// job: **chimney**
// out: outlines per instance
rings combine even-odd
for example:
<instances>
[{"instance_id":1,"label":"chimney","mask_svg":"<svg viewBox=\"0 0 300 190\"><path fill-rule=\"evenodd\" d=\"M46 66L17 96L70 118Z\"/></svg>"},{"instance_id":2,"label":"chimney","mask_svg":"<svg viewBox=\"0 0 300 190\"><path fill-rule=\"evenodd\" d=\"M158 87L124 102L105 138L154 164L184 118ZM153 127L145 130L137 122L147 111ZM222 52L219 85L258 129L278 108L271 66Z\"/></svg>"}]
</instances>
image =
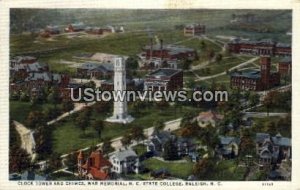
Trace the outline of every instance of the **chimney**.
<instances>
[{"instance_id":1,"label":"chimney","mask_svg":"<svg viewBox=\"0 0 300 190\"><path fill-rule=\"evenodd\" d=\"M163 41L164 40L160 39L160 50L161 60L161 64L163 60Z\"/></svg>"},{"instance_id":2,"label":"chimney","mask_svg":"<svg viewBox=\"0 0 300 190\"><path fill-rule=\"evenodd\" d=\"M149 58L150 62L152 61L153 51L153 39L151 36L150 41L150 60Z\"/></svg>"}]
</instances>

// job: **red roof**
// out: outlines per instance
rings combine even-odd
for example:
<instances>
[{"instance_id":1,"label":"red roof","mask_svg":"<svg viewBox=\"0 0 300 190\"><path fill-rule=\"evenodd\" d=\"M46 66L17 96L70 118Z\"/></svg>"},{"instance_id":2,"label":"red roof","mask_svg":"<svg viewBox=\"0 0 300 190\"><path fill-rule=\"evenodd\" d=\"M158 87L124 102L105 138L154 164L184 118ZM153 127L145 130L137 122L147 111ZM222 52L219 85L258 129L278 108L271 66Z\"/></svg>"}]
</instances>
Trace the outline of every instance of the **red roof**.
<instances>
[{"instance_id":1,"label":"red roof","mask_svg":"<svg viewBox=\"0 0 300 190\"><path fill-rule=\"evenodd\" d=\"M90 156L87 160L86 162L82 167L82 168L87 169L90 174L96 179L103 180L108 179L109 175L109 174L102 171L101 172L101 168L106 167L110 168L112 165L109 161L104 158L102 153L99 151L93 151Z\"/></svg>"}]
</instances>

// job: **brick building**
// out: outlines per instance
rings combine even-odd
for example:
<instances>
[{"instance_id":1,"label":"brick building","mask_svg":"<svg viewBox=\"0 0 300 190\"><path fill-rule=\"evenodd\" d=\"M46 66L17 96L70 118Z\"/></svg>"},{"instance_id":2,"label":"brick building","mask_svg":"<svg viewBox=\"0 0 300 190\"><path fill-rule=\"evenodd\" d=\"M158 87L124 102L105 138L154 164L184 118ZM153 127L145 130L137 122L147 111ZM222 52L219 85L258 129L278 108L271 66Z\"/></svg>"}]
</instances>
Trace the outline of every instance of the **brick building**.
<instances>
[{"instance_id":1,"label":"brick building","mask_svg":"<svg viewBox=\"0 0 300 190\"><path fill-rule=\"evenodd\" d=\"M169 91L181 89L183 86L183 72L182 70L166 68L161 68L152 72L146 76L144 83L144 90L158 91L164 90Z\"/></svg>"},{"instance_id":2,"label":"brick building","mask_svg":"<svg viewBox=\"0 0 300 190\"><path fill-rule=\"evenodd\" d=\"M278 63L278 72L279 72L281 76L286 75L290 75L292 72L292 66L291 57L285 57L281 59Z\"/></svg>"},{"instance_id":3,"label":"brick building","mask_svg":"<svg viewBox=\"0 0 300 190\"><path fill-rule=\"evenodd\" d=\"M161 39L159 44L157 44L153 45L153 43L151 39L150 44L151 45L145 46L142 50L144 51L138 55L144 64L149 66L149 65L153 68L167 67L176 69L177 67L177 61L184 60L194 60L198 58L197 52L194 49L181 46L169 45L163 45L163 41Z\"/></svg>"},{"instance_id":4,"label":"brick building","mask_svg":"<svg viewBox=\"0 0 300 190\"><path fill-rule=\"evenodd\" d=\"M237 39L232 39L227 45L230 52L240 54L262 55L277 56L291 56L291 45L287 44L278 43L268 39L258 41L254 41Z\"/></svg>"},{"instance_id":5,"label":"brick building","mask_svg":"<svg viewBox=\"0 0 300 190\"><path fill-rule=\"evenodd\" d=\"M102 152L98 151L95 151L91 153L89 157L85 159L83 154L80 150L80 152L78 155L78 173L80 177L91 180L106 180L110 179L110 174L112 165L108 160L104 158Z\"/></svg>"},{"instance_id":6,"label":"brick building","mask_svg":"<svg viewBox=\"0 0 300 190\"><path fill-rule=\"evenodd\" d=\"M90 34L94 34L99 35L103 34L103 29L99 27L86 27L85 30L86 33Z\"/></svg>"},{"instance_id":7,"label":"brick building","mask_svg":"<svg viewBox=\"0 0 300 190\"><path fill-rule=\"evenodd\" d=\"M184 28L184 36L200 36L204 34L205 34L206 30L206 29L205 25L195 24L189 24L191 25L186 25Z\"/></svg>"},{"instance_id":8,"label":"brick building","mask_svg":"<svg viewBox=\"0 0 300 190\"><path fill-rule=\"evenodd\" d=\"M241 72L236 72L231 74L231 77L230 82L231 88L237 88L245 90L249 90L258 91L265 90L271 88L280 84L280 74L277 72L271 72L271 60L269 56L262 56L260 60L260 64L261 66L260 71L256 70L253 70Z\"/></svg>"}]
</instances>

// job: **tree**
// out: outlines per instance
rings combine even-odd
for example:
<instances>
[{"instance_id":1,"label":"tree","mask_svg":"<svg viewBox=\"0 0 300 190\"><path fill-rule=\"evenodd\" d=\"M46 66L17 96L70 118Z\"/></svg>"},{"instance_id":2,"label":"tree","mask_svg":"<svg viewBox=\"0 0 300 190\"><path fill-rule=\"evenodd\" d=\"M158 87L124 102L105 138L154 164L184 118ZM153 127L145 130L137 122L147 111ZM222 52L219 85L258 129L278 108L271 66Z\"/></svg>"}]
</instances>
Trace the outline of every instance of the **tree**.
<instances>
[{"instance_id":1,"label":"tree","mask_svg":"<svg viewBox=\"0 0 300 190\"><path fill-rule=\"evenodd\" d=\"M277 105L278 103L279 101L280 103L280 97L279 92L275 91L272 91L268 93L265 97L263 101L263 105L267 108L267 113L269 116L269 112L270 108L271 108Z\"/></svg>"},{"instance_id":2,"label":"tree","mask_svg":"<svg viewBox=\"0 0 300 190\"><path fill-rule=\"evenodd\" d=\"M191 64L192 64L192 61L188 59L184 59L186 60L183 60L182 65L182 69L184 70L188 70L189 69Z\"/></svg>"},{"instance_id":3,"label":"tree","mask_svg":"<svg viewBox=\"0 0 300 190\"><path fill-rule=\"evenodd\" d=\"M255 152L255 144L252 137L251 131L249 129L245 129L242 131L241 138L241 139L239 147L239 152L240 156L245 157L243 156L249 155L253 155Z\"/></svg>"},{"instance_id":4,"label":"tree","mask_svg":"<svg viewBox=\"0 0 300 190\"><path fill-rule=\"evenodd\" d=\"M51 153L49 160L47 162L47 172L45 173L51 173L58 169L62 166L61 159L59 155L60 154L54 153L52 155Z\"/></svg>"},{"instance_id":5,"label":"tree","mask_svg":"<svg viewBox=\"0 0 300 190\"><path fill-rule=\"evenodd\" d=\"M85 134L86 127L87 128L90 124L90 113L89 109L84 110L82 113L80 113L76 119L76 122L77 124L83 132Z\"/></svg>"},{"instance_id":6,"label":"tree","mask_svg":"<svg viewBox=\"0 0 300 190\"><path fill-rule=\"evenodd\" d=\"M105 113L103 112L107 113L109 111L110 107L110 103L105 101L99 101L97 102L96 102L94 106L93 105L95 111L98 113Z\"/></svg>"},{"instance_id":7,"label":"tree","mask_svg":"<svg viewBox=\"0 0 300 190\"><path fill-rule=\"evenodd\" d=\"M92 127L97 131L98 137L100 140L102 132L104 128L104 124L103 120L97 120L92 123Z\"/></svg>"},{"instance_id":8,"label":"tree","mask_svg":"<svg viewBox=\"0 0 300 190\"><path fill-rule=\"evenodd\" d=\"M113 151L114 150L112 146L111 145L111 140L107 138L106 137L103 141L102 147L101 147L103 154L108 154L108 153Z\"/></svg>"},{"instance_id":9,"label":"tree","mask_svg":"<svg viewBox=\"0 0 300 190\"><path fill-rule=\"evenodd\" d=\"M69 155L67 156L65 161L66 165L71 172L72 170L73 175L77 167L77 162L78 162L77 158L77 154L73 153L69 153L71 154L67 154Z\"/></svg>"},{"instance_id":10,"label":"tree","mask_svg":"<svg viewBox=\"0 0 300 190\"><path fill-rule=\"evenodd\" d=\"M121 140L122 145L124 146L128 146L131 142L132 137L131 137L130 133L126 133Z\"/></svg>"},{"instance_id":11,"label":"tree","mask_svg":"<svg viewBox=\"0 0 300 190\"><path fill-rule=\"evenodd\" d=\"M30 99L28 94L24 92L21 92L20 96L20 100L26 102L28 102Z\"/></svg>"},{"instance_id":12,"label":"tree","mask_svg":"<svg viewBox=\"0 0 300 190\"><path fill-rule=\"evenodd\" d=\"M201 40L200 44L200 48L201 50L205 50L207 46L205 42L206 41Z\"/></svg>"},{"instance_id":13,"label":"tree","mask_svg":"<svg viewBox=\"0 0 300 190\"><path fill-rule=\"evenodd\" d=\"M249 98L250 106L254 106L258 104L260 100L260 96L258 94L254 93L250 93Z\"/></svg>"},{"instance_id":14,"label":"tree","mask_svg":"<svg viewBox=\"0 0 300 190\"><path fill-rule=\"evenodd\" d=\"M278 132L276 124L274 121L267 121L264 126L265 131L270 134L272 135L276 135Z\"/></svg>"},{"instance_id":15,"label":"tree","mask_svg":"<svg viewBox=\"0 0 300 190\"><path fill-rule=\"evenodd\" d=\"M33 129L38 127L39 126L45 126L46 124L45 117L43 113L39 111L31 111L28 116L26 120L26 124L28 127Z\"/></svg>"},{"instance_id":16,"label":"tree","mask_svg":"<svg viewBox=\"0 0 300 190\"><path fill-rule=\"evenodd\" d=\"M63 106L63 111L71 113L69 112L74 109L74 103L70 100L65 100L64 102L63 100L62 108Z\"/></svg>"},{"instance_id":17,"label":"tree","mask_svg":"<svg viewBox=\"0 0 300 190\"><path fill-rule=\"evenodd\" d=\"M214 161L210 159L206 158L200 160L194 165L193 170L193 174L198 177L198 178L202 180L205 179L209 179L210 175L214 172L216 165Z\"/></svg>"},{"instance_id":18,"label":"tree","mask_svg":"<svg viewBox=\"0 0 300 190\"><path fill-rule=\"evenodd\" d=\"M156 120L153 124L155 129L159 130L163 130L165 126L164 122L161 120Z\"/></svg>"},{"instance_id":19,"label":"tree","mask_svg":"<svg viewBox=\"0 0 300 190\"><path fill-rule=\"evenodd\" d=\"M129 56L126 61L125 64L126 64L126 68L129 69L133 69L133 70L137 69L139 65L138 66L138 61L136 56Z\"/></svg>"},{"instance_id":20,"label":"tree","mask_svg":"<svg viewBox=\"0 0 300 190\"><path fill-rule=\"evenodd\" d=\"M219 53L216 55L216 62L219 63L222 61L223 57L223 55Z\"/></svg>"},{"instance_id":21,"label":"tree","mask_svg":"<svg viewBox=\"0 0 300 190\"><path fill-rule=\"evenodd\" d=\"M54 104L55 108L56 106L56 105L60 103L61 100L59 95L59 91L57 87L52 87L50 90L50 92L47 98L47 101L50 103Z\"/></svg>"},{"instance_id":22,"label":"tree","mask_svg":"<svg viewBox=\"0 0 300 190\"><path fill-rule=\"evenodd\" d=\"M175 140L171 138L171 139L168 140L163 146L163 158L166 160L174 160L178 159L177 149L176 142Z\"/></svg>"},{"instance_id":23,"label":"tree","mask_svg":"<svg viewBox=\"0 0 300 190\"><path fill-rule=\"evenodd\" d=\"M133 140L139 141L145 139L145 137L144 133L143 128L136 126L135 126L131 128L130 131L131 136Z\"/></svg>"},{"instance_id":24,"label":"tree","mask_svg":"<svg viewBox=\"0 0 300 190\"><path fill-rule=\"evenodd\" d=\"M29 168L31 164L29 154L23 149L16 146L9 148L9 171L10 173L17 172L22 173L20 172L24 171L24 170Z\"/></svg>"},{"instance_id":25,"label":"tree","mask_svg":"<svg viewBox=\"0 0 300 190\"><path fill-rule=\"evenodd\" d=\"M215 51L212 49L208 49L206 53L207 58L208 60L212 60L215 56Z\"/></svg>"}]
</instances>

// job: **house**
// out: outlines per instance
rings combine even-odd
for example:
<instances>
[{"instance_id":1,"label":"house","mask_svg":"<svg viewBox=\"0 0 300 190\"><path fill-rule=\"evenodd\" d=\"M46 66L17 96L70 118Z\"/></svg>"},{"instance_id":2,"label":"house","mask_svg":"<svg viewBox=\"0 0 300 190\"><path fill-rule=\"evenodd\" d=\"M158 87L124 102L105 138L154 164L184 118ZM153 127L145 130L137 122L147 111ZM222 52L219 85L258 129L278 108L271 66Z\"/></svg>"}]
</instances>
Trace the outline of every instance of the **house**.
<instances>
[{"instance_id":1,"label":"house","mask_svg":"<svg viewBox=\"0 0 300 190\"><path fill-rule=\"evenodd\" d=\"M198 154L197 156L195 152L196 148L196 144L195 144L192 139L186 138L177 137L169 132L169 131L158 130L154 130L152 134L150 135L145 143L147 150L147 152L152 152L157 156L162 156L162 155L164 151L164 144L171 140L175 143L174 146L178 149L176 149L178 157L189 156L194 160L198 160Z\"/></svg>"},{"instance_id":2,"label":"house","mask_svg":"<svg viewBox=\"0 0 300 190\"><path fill-rule=\"evenodd\" d=\"M291 57L286 57L282 58L280 61L279 59L278 66L278 71L282 77L283 76L291 75L292 71L292 64Z\"/></svg>"},{"instance_id":3,"label":"house","mask_svg":"<svg viewBox=\"0 0 300 190\"><path fill-rule=\"evenodd\" d=\"M183 71L178 69L165 68L161 68L154 71L147 75L146 76L144 82L144 90L155 91L171 91L181 89L183 86Z\"/></svg>"},{"instance_id":4,"label":"house","mask_svg":"<svg viewBox=\"0 0 300 190\"><path fill-rule=\"evenodd\" d=\"M216 127L219 122L224 118L224 116L215 112L211 110L208 111L199 113L199 114L195 119L200 127L208 127L206 126L210 125L214 127Z\"/></svg>"},{"instance_id":5,"label":"house","mask_svg":"<svg viewBox=\"0 0 300 190\"><path fill-rule=\"evenodd\" d=\"M238 156L239 150L240 139L236 137L224 136L219 136L220 143L219 144L217 149L217 153L222 157L220 158L229 159L233 158L237 156Z\"/></svg>"},{"instance_id":6,"label":"house","mask_svg":"<svg viewBox=\"0 0 300 190\"><path fill-rule=\"evenodd\" d=\"M113 153L109 158L110 161L112 165L111 171L117 173L117 174L128 173L139 173L141 167L138 156L137 155L131 148L119 150Z\"/></svg>"},{"instance_id":7,"label":"house","mask_svg":"<svg viewBox=\"0 0 300 190\"><path fill-rule=\"evenodd\" d=\"M273 137L266 133L257 133L256 136L255 140L256 144L256 152L259 157L259 163L262 165L269 165L275 163L281 162L281 160L286 159L290 159L291 157L291 139L289 138L283 137L279 134Z\"/></svg>"},{"instance_id":8,"label":"house","mask_svg":"<svg viewBox=\"0 0 300 190\"><path fill-rule=\"evenodd\" d=\"M184 36L200 36L204 34L205 34L206 30L206 29L205 25L197 24L189 24L191 25L186 25L184 28Z\"/></svg>"},{"instance_id":9,"label":"house","mask_svg":"<svg viewBox=\"0 0 300 190\"><path fill-rule=\"evenodd\" d=\"M96 79L105 78L111 78L113 75L113 71L112 64L103 64L89 63L85 63L81 65L77 68L77 75L81 78L98 78Z\"/></svg>"},{"instance_id":10,"label":"house","mask_svg":"<svg viewBox=\"0 0 300 190\"><path fill-rule=\"evenodd\" d=\"M66 32L77 32L84 31L85 27L85 25L81 22L77 23L73 23L68 25L64 30Z\"/></svg>"},{"instance_id":11,"label":"house","mask_svg":"<svg viewBox=\"0 0 300 190\"><path fill-rule=\"evenodd\" d=\"M260 61L260 71L256 70L250 70L242 72L235 72L231 74L230 79L230 84L231 88L236 89L259 91L269 89L280 84L280 76L279 72L271 72L271 60L270 56L261 56Z\"/></svg>"},{"instance_id":12,"label":"house","mask_svg":"<svg viewBox=\"0 0 300 190\"><path fill-rule=\"evenodd\" d=\"M37 58L32 56L18 56L14 57L14 58L10 60L10 67L14 67L15 65L22 64L31 64L36 62L37 60Z\"/></svg>"},{"instance_id":13,"label":"house","mask_svg":"<svg viewBox=\"0 0 300 190\"><path fill-rule=\"evenodd\" d=\"M98 150L99 151L93 151L88 158L84 159L84 155L81 150L78 155L78 173L80 177L91 180L106 180L110 179L110 174L112 165L109 161L104 158L102 152Z\"/></svg>"}]
</instances>

